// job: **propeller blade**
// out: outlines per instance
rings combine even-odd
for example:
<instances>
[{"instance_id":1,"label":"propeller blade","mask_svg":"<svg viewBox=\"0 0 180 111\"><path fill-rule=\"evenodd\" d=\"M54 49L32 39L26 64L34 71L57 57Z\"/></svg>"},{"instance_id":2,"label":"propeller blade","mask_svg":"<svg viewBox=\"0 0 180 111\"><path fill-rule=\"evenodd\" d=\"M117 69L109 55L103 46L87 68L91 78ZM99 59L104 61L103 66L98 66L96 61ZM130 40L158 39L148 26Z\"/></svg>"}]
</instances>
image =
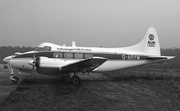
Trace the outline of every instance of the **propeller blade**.
<instances>
[{"instance_id":1,"label":"propeller blade","mask_svg":"<svg viewBox=\"0 0 180 111\"><path fill-rule=\"evenodd\" d=\"M32 68L32 78L34 78L35 74L35 69L36 65L35 67L36 63L36 60L35 53L33 53L33 60L29 61L29 63L30 61L33 67Z\"/></svg>"}]
</instances>

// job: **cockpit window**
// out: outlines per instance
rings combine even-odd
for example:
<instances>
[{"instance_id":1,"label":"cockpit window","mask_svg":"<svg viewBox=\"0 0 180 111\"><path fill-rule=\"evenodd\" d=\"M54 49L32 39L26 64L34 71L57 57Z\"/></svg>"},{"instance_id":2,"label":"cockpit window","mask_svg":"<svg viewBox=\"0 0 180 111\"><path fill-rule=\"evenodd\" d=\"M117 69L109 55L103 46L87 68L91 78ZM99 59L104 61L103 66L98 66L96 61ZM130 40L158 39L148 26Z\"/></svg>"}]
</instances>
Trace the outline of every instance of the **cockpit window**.
<instances>
[{"instance_id":1,"label":"cockpit window","mask_svg":"<svg viewBox=\"0 0 180 111\"><path fill-rule=\"evenodd\" d=\"M33 50L36 51L50 51L51 49L51 47L47 46L43 46L45 47L37 47Z\"/></svg>"},{"instance_id":2,"label":"cockpit window","mask_svg":"<svg viewBox=\"0 0 180 111\"><path fill-rule=\"evenodd\" d=\"M35 47L33 51L37 51L39 48L40 47Z\"/></svg>"},{"instance_id":3,"label":"cockpit window","mask_svg":"<svg viewBox=\"0 0 180 111\"><path fill-rule=\"evenodd\" d=\"M48 46L44 46L42 49L42 51L50 51L51 49L52 48Z\"/></svg>"}]
</instances>

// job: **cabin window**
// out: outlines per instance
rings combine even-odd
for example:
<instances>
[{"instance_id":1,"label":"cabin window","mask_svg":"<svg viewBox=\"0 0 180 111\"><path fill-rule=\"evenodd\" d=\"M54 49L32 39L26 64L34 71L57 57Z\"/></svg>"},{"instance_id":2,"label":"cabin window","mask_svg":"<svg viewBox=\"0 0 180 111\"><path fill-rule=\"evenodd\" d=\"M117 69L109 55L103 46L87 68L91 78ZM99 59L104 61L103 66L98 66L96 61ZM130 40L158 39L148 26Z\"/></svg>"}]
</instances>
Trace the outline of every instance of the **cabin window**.
<instances>
[{"instance_id":1,"label":"cabin window","mask_svg":"<svg viewBox=\"0 0 180 111\"><path fill-rule=\"evenodd\" d=\"M85 54L84 56L85 60L86 58L90 58L94 56L91 54Z\"/></svg>"},{"instance_id":2,"label":"cabin window","mask_svg":"<svg viewBox=\"0 0 180 111\"><path fill-rule=\"evenodd\" d=\"M63 58L63 53L54 53L53 56L55 58Z\"/></svg>"},{"instance_id":3,"label":"cabin window","mask_svg":"<svg viewBox=\"0 0 180 111\"><path fill-rule=\"evenodd\" d=\"M73 53L64 53L64 57L67 58L73 58Z\"/></svg>"},{"instance_id":4,"label":"cabin window","mask_svg":"<svg viewBox=\"0 0 180 111\"><path fill-rule=\"evenodd\" d=\"M74 54L74 57L77 59L83 59L83 54Z\"/></svg>"}]
</instances>

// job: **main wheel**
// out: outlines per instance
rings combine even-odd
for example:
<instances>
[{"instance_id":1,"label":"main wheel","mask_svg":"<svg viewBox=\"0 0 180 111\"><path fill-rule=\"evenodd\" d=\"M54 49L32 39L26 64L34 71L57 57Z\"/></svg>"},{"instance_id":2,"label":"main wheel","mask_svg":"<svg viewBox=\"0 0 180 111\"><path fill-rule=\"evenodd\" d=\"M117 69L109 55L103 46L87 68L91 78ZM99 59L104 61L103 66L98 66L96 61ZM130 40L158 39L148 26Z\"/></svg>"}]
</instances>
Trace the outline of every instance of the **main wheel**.
<instances>
[{"instance_id":1,"label":"main wheel","mask_svg":"<svg viewBox=\"0 0 180 111\"><path fill-rule=\"evenodd\" d=\"M71 78L71 82L76 85L77 84L79 84L81 80L80 79L78 76L74 76Z\"/></svg>"},{"instance_id":2,"label":"main wheel","mask_svg":"<svg viewBox=\"0 0 180 111\"><path fill-rule=\"evenodd\" d=\"M18 83L19 79L17 76L14 76L12 80L10 80L14 83Z\"/></svg>"}]
</instances>

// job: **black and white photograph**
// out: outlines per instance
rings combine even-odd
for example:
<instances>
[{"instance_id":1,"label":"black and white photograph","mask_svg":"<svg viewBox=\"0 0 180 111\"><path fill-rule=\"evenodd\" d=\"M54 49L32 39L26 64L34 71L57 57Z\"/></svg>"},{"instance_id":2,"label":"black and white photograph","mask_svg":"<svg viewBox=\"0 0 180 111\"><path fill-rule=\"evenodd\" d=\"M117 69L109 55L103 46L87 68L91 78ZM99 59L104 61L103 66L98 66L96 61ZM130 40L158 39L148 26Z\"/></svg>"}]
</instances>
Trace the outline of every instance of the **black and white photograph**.
<instances>
[{"instance_id":1,"label":"black and white photograph","mask_svg":"<svg viewBox=\"0 0 180 111\"><path fill-rule=\"evenodd\" d=\"M0 111L180 111L180 18L180 0L0 0Z\"/></svg>"}]
</instances>

